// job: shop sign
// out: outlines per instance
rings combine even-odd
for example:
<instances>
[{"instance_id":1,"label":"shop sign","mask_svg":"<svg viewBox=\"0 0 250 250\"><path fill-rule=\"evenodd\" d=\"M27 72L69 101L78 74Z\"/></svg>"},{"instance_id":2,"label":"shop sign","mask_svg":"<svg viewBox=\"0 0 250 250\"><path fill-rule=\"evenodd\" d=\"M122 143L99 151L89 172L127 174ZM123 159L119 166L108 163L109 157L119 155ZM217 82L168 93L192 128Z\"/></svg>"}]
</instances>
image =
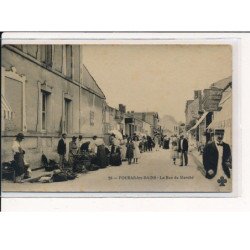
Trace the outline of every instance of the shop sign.
<instances>
[{"instance_id":1,"label":"shop sign","mask_svg":"<svg viewBox=\"0 0 250 250\"><path fill-rule=\"evenodd\" d=\"M210 112L217 111L218 109L219 103L222 97L222 94L223 90L214 88L212 89L208 89L204 90L203 107L205 111Z\"/></svg>"}]
</instances>

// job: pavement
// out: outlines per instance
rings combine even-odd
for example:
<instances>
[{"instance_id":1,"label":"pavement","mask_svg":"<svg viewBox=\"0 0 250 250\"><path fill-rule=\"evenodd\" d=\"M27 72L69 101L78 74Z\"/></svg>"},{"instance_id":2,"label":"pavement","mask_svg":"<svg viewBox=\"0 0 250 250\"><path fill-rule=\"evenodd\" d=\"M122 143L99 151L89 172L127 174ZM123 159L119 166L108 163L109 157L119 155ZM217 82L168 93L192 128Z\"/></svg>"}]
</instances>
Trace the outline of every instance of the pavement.
<instances>
[{"instance_id":1,"label":"pavement","mask_svg":"<svg viewBox=\"0 0 250 250\"><path fill-rule=\"evenodd\" d=\"M81 174L74 180L64 182L44 183L15 183L8 181L2 181L2 191L5 192L230 192L232 187L230 181L227 182L225 186L219 186L217 179L208 180L204 176L201 170L200 163L195 156L194 152L189 154L189 162L188 166L179 166L179 160L176 165L174 165L171 158L171 151L169 150L160 149L160 151L157 151L142 153L138 164L127 165L129 164L127 162L123 162L122 166L112 166L96 171L92 171L85 174ZM35 177L49 173L42 170L32 172L32 177Z\"/></svg>"}]
</instances>

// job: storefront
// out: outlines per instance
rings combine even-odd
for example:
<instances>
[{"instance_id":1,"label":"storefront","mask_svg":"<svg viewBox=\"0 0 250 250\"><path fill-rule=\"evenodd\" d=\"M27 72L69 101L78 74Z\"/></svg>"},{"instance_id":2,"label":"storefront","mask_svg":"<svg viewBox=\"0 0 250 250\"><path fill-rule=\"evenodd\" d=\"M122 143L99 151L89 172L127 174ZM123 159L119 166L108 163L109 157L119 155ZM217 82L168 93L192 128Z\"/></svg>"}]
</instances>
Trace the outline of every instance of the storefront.
<instances>
[{"instance_id":1,"label":"storefront","mask_svg":"<svg viewBox=\"0 0 250 250\"><path fill-rule=\"evenodd\" d=\"M224 93L219 105L220 109L220 111L218 111L214 112L213 120L211 124L207 128L210 129L212 135L216 129L223 129L224 131L224 141L230 145L232 145L232 97L231 88L228 88Z\"/></svg>"}]
</instances>

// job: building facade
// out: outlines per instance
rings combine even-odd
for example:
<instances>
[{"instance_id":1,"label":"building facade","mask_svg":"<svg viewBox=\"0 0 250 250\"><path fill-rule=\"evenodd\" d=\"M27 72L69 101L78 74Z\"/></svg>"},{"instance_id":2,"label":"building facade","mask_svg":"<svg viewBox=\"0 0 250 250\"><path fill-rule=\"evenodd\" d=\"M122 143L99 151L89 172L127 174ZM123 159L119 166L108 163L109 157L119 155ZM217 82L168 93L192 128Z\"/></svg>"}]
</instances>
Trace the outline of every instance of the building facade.
<instances>
[{"instance_id":1,"label":"building facade","mask_svg":"<svg viewBox=\"0 0 250 250\"><path fill-rule=\"evenodd\" d=\"M208 89L203 89L203 94L201 100L201 108L198 112L198 116L196 120L190 122L188 132L189 138L192 143L198 147L203 146L210 141L212 141L215 128L216 129L221 129L221 123L225 125L225 138L228 142L230 144L232 140L231 121L232 116L231 101L231 94L232 78L228 77L217 82L211 84ZM222 113L222 108L224 105L224 110ZM187 112L187 106L186 109Z\"/></svg>"},{"instance_id":2,"label":"building facade","mask_svg":"<svg viewBox=\"0 0 250 250\"><path fill-rule=\"evenodd\" d=\"M31 168L36 168L40 166L40 160L43 152L49 159L56 159L57 155L56 151L58 139L62 133L67 133L69 142L71 136L82 134L86 139L95 135L103 138L103 119L105 96L97 84L84 65L82 60L83 53L81 45L6 45L2 47L2 84L1 88L2 92L2 98L13 114L12 119L6 119L6 116L2 116L1 123L2 127L1 131L2 145L2 161L8 161L12 159L11 146L16 134L20 132L24 132L25 138L23 145L26 151L25 160L31 163Z\"/></svg>"},{"instance_id":3,"label":"building facade","mask_svg":"<svg viewBox=\"0 0 250 250\"><path fill-rule=\"evenodd\" d=\"M150 124L151 128L151 131L149 135L152 136L156 133L159 132L160 127L159 124L159 116L157 112L136 112L132 111L127 113L130 117L136 118L142 121L142 122L146 122L146 123Z\"/></svg>"},{"instance_id":4,"label":"building facade","mask_svg":"<svg viewBox=\"0 0 250 250\"><path fill-rule=\"evenodd\" d=\"M105 103L104 114L104 123L103 121L104 126L103 127L104 140L108 145L109 141L110 131L115 130L119 131L123 136L125 133L125 116L126 108L124 105L120 104L119 105L119 109L117 109L108 105L109 104Z\"/></svg>"},{"instance_id":5,"label":"building facade","mask_svg":"<svg viewBox=\"0 0 250 250\"><path fill-rule=\"evenodd\" d=\"M185 113L186 121L186 125L192 127L194 121L200 116L199 111L203 110L202 109L202 91L200 90L195 90L194 93L194 99L192 100L188 100L186 103Z\"/></svg>"}]
</instances>

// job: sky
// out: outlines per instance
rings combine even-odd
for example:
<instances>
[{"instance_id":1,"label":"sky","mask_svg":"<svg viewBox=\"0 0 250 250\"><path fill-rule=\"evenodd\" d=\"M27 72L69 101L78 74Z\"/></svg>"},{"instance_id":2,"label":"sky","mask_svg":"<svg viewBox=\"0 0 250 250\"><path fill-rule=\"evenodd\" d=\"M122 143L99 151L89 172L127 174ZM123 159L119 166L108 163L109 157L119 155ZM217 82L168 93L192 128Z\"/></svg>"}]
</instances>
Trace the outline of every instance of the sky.
<instances>
[{"instance_id":1,"label":"sky","mask_svg":"<svg viewBox=\"0 0 250 250\"><path fill-rule=\"evenodd\" d=\"M83 45L83 62L104 93L110 106L118 108L119 103L126 105L127 111L155 111L159 113L160 117L166 114L171 115L178 121L185 121L185 107L186 101L193 98L194 90L202 90L209 87L213 83L227 77L232 75L232 55L231 46L227 45Z\"/></svg>"}]
</instances>

